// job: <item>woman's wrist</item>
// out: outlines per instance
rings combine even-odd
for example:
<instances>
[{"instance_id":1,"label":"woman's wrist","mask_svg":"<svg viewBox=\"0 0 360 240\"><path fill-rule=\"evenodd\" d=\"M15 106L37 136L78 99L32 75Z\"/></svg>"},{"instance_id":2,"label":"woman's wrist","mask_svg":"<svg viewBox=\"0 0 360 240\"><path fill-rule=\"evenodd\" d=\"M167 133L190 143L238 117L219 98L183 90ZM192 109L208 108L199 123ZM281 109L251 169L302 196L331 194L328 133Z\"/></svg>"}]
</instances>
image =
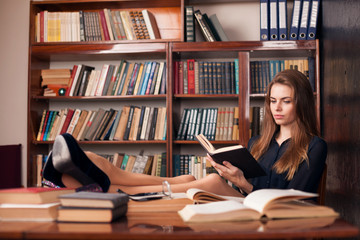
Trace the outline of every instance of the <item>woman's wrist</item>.
<instances>
[{"instance_id":1,"label":"woman's wrist","mask_svg":"<svg viewBox=\"0 0 360 240\"><path fill-rule=\"evenodd\" d=\"M241 191L246 192L248 195L251 191L252 193L253 187L254 186L245 179L245 181L243 181L239 184L238 188L239 187L240 190L241 188Z\"/></svg>"}]
</instances>

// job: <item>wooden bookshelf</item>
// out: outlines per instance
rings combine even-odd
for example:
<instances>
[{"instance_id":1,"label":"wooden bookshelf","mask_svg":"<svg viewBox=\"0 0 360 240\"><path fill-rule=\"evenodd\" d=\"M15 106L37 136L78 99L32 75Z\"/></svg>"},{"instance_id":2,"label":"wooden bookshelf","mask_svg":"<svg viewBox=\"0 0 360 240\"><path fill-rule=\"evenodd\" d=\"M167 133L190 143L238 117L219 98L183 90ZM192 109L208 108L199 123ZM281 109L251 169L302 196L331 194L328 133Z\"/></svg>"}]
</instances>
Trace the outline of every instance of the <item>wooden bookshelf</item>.
<instances>
[{"instance_id":1,"label":"wooden bookshelf","mask_svg":"<svg viewBox=\"0 0 360 240\"><path fill-rule=\"evenodd\" d=\"M47 154L52 145L53 141L36 141L36 136L40 123L43 110L59 106L104 106L108 108L112 106L121 106L130 102L139 106L149 104L165 106L167 110L167 125L166 140L130 141L81 141L80 144L87 149L106 147L114 149L123 148L157 148L167 152L167 176L171 176L173 171L173 154L185 153L193 151L201 152L201 146L194 140L176 140L176 131L179 126L181 111L188 106L201 107L230 105L239 107L239 141L232 140L210 141L218 146L239 144L246 145L250 135L249 108L256 102L263 102L264 94L250 94L250 60L255 59L263 59L295 57L315 57L316 85L315 95L317 106L317 113L320 124L319 44L317 40L311 41L266 41L194 42L184 42L184 30L183 23L184 5L194 3L205 4L201 1L190 1L186 3L182 0L156 1L134 0L126 1L104 0L79 0L77 1L30 1L30 27L28 99L28 123L27 182L28 186L34 185L34 157L38 154ZM121 96L99 96L95 97L75 96L46 97L42 95L40 70L62 66L70 67L74 64L118 61L120 59L136 61L160 60L166 62L166 75L167 85L166 94L157 95ZM105 8L112 9L148 9L154 13L163 39L152 40L127 40L76 42L48 42L40 43L35 41L35 15L41 11L97 11ZM206 60L231 60L238 59L239 65L239 94L173 94L174 87L173 70L174 61L187 59ZM221 1L213 1L208 4L221 4Z\"/></svg>"}]
</instances>

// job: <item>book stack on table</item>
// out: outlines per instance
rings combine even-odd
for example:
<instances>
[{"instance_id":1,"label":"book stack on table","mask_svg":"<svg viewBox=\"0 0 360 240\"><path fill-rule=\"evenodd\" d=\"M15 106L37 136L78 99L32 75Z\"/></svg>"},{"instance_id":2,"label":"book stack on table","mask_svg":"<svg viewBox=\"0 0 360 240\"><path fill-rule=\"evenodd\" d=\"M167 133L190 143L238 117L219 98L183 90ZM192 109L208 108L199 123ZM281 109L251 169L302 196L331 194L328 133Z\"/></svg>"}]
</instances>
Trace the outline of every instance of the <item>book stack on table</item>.
<instances>
[{"instance_id":1,"label":"book stack on table","mask_svg":"<svg viewBox=\"0 0 360 240\"><path fill-rule=\"evenodd\" d=\"M128 207L128 202L129 200L128 195L120 193L110 193L88 192L75 192L77 193L63 195L59 197L61 205L58 211L58 222L89 222L108 223L120 218L126 215Z\"/></svg>"},{"instance_id":2,"label":"book stack on table","mask_svg":"<svg viewBox=\"0 0 360 240\"><path fill-rule=\"evenodd\" d=\"M60 204L58 197L63 194L67 194L75 192L75 189L63 188L51 188L32 187L28 188L16 188L6 189L0 190L0 221L55 221L57 218L57 209Z\"/></svg>"}]
</instances>

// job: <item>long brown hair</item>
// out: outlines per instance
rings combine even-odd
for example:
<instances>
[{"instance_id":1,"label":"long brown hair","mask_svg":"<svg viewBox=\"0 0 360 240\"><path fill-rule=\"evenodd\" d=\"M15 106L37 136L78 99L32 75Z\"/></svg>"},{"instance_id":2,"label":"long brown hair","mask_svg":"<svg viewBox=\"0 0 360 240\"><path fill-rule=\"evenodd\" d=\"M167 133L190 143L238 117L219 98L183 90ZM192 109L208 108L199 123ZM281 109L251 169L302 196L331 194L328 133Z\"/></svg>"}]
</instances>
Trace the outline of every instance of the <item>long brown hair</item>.
<instances>
[{"instance_id":1,"label":"long brown hair","mask_svg":"<svg viewBox=\"0 0 360 240\"><path fill-rule=\"evenodd\" d=\"M303 161L308 161L307 153L307 149L312 137L318 135L316 120L315 104L313 92L309 81L305 75L296 70L285 70L278 73L271 82L268 87L267 94L265 100L265 113L262 133L258 140L254 144L251 151L255 159L259 159L267 150L274 135L279 129L279 125L276 124L271 113L270 106L270 95L272 86L277 83L289 86L293 90L294 96L294 100L296 111L296 124L292 131L291 140L287 149L281 158L275 163L274 168L278 174L287 172L287 179L291 181L299 165Z\"/></svg>"}]
</instances>

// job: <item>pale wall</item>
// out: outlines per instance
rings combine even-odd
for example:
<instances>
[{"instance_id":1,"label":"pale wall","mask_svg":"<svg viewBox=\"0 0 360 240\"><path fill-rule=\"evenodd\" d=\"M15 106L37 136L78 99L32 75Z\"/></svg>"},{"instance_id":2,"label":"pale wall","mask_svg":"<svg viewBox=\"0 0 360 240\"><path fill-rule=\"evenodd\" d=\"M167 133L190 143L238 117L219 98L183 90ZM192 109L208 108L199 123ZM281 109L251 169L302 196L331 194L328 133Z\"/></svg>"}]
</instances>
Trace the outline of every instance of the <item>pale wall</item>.
<instances>
[{"instance_id":1,"label":"pale wall","mask_svg":"<svg viewBox=\"0 0 360 240\"><path fill-rule=\"evenodd\" d=\"M17 144L22 144L22 158L23 166L26 166L26 153L27 149L26 142L27 106L28 50L29 13L29 0L0 0L0 90L0 145ZM23 185L26 182L25 167L23 167L22 173Z\"/></svg>"}]
</instances>

